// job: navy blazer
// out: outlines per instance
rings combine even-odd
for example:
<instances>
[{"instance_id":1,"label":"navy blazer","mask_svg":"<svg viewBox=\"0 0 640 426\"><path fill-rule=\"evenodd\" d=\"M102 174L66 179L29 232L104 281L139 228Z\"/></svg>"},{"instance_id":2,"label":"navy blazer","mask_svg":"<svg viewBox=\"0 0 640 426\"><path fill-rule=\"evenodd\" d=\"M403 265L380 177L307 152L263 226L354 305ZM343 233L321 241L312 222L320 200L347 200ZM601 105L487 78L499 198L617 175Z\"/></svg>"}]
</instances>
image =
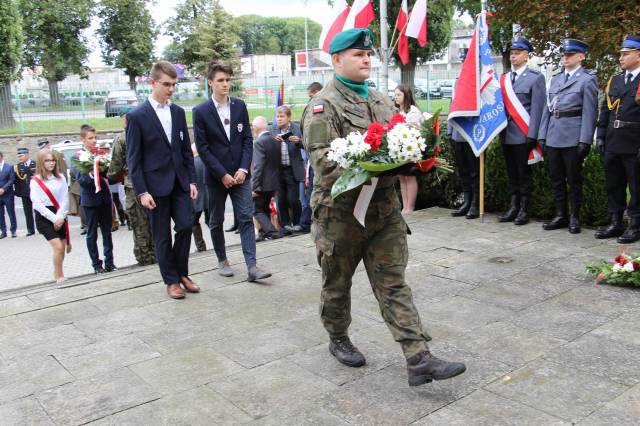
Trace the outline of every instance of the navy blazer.
<instances>
[{"instance_id":1,"label":"navy blazer","mask_svg":"<svg viewBox=\"0 0 640 426\"><path fill-rule=\"evenodd\" d=\"M252 158L253 142L246 105L242 100L230 96L230 141L227 136L212 99L210 98L193 108L192 112L194 136L198 152L206 167L205 175L207 182L219 182L227 174L233 176L237 170L241 168L250 171Z\"/></svg>"},{"instance_id":2,"label":"navy blazer","mask_svg":"<svg viewBox=\"0 0 640 426\"><path fill-rule=\"evenodd\" d=\"M171 143L167 138L161 123L150 102L147 100L127 114L127 128L126 132L127 150L127 164L136 195L140 195L147 192L154 197L168 196L173 191L176 180L184 192L190 192L190 184L196 184L195 170L189 134L184 109L174 104L170 104L170 108L172 120L172 128Z\"/></svg>"},{"instance_id":3,"label":"navy blazer","mask_svg":"<svg viewBox=\"0 0 640 426\"><path fill-rule=\"evenodd\" d=\"M72 170L73 175L80 185L80 205L83 207L98 207L106 204L111 209L112 198L108 180L101 176L101 189L97 194L93 176L92 178L89 174L81 174L75 166Z\"/></svg>"},{"instance_id":4,"label":"navy blazer","mask_svg":"<svg viewBox=\"0 0 640 426\"><path fill-rule=\"evenodd\" d=\"M5 162L3 167L0 170L0 187L5 191L0 197L1 198L8 196L14 197L14 189L15 175L14 170L12 165L6 162Z\"/></svg>"}]
</instances>

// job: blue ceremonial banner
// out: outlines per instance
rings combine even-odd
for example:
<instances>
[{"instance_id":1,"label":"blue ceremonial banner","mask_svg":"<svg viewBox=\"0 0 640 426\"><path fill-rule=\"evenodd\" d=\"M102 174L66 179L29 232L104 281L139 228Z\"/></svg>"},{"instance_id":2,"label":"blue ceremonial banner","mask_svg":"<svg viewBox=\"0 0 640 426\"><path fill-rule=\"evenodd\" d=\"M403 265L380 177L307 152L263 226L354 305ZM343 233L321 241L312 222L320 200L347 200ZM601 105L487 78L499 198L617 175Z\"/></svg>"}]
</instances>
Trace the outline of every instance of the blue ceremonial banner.
<instances>
[{"instance_id":1,"label":"blue ceremonial banner","mask_svg":"<svg viewBox=\"0 0 640 426\"><path fill-rule=\"evenodd\" d=\"M486 12L482 12L478 17L469 52L463 64L452 103L450 113L448 117L453 127L468 141L476 156L480 155L507 125L507 118L500 84L495 72L489 40L488 26L486 19Z\"/></svg>"}]
</instances>

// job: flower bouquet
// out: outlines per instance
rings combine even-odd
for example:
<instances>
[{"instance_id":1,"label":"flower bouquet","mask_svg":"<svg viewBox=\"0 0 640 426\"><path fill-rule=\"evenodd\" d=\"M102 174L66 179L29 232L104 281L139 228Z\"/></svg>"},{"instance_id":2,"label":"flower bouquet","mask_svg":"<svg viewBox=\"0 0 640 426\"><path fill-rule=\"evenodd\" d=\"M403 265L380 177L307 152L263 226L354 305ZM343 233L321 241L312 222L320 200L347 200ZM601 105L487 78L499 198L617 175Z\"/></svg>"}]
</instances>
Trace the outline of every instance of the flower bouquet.
<instances>
[{"instance_id":1,"label":"flower bouquet","mask_svg":"<svg viewBox=\"0 0 640 426\"><path fill-rule=\"evenodd\" d=\"M71 164L82 174L93 174L94 181L96 188L96 193L101 190L102 186L100 174L106 174L111 162L111 154L109 149L101 148L95 148L90 152L86 150L78 150L71 159Z\"/></svg>"},{"instance_id":2,"label":"flower bouquet","mask_svg":"<svg viewBox=\"0 0 640 426\"><path fill-rule=\"evenodd\" d=\"M357 131L351 133L344 138L338 138L332 141L327 156L329 160L336 162L343 171L339 178L334 182L331 192L332 198L357 187L382 173L408 165L415 167L423 174L434 168L449 172L451 169L444 159L440 158L439 135L440 125L439 114L437 113L424 122L420 128L407 124L401 114L394 115L389 123L384 125L376 121L370 125L364 135Z\"/></svg>"},{"instance_id":3,"label":"flower bouquet","mask_svg":"<svg viewBox=\"0 0 640 426\"><path fill-rule=\"evenodd\" d=\"M603 260L591 263L586 266L587 271L595 275L597 283L606 283L615 285L640 287L640 254L629 255L624 253L615 258L613 263Z\"/></svg>"}]
</instances>

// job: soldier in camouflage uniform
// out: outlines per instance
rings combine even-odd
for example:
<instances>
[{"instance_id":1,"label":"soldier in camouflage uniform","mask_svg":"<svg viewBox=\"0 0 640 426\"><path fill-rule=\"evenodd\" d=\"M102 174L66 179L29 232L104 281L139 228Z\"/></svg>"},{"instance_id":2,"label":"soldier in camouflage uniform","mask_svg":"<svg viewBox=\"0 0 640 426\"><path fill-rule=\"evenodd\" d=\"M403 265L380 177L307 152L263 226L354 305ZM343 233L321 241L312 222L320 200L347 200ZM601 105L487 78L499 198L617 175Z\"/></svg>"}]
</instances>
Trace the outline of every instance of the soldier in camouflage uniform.
<instances>
[{"instance_id":1,"label":"soldier in camouflage uniform","mask_svg":"<svg viewBox=\"0 0 640 426\"><path fill-rule=\"evenodd\" d=\"M350 291L353 275L359 262L363 259L375 297L378 301L382 315L395 340L399 342L407 360L409 384L413 386L453 377L465 371L464 364L447 362L430 355L426 342L431 339L423 330L418 313L413 302L411 289L405 283L404 275L408 259L407 226L400 212L400 205L395 189L396 176L385 176L380 178L366 214L366 228L361 226L352 213L361 188L352 190L332 199L331 188L341 171L335 162L331 162L326 157L331 141L357 130L363 133L374 120L386 124L395 112L392 103L382 94L369 88L365 81L369 77L372 33L366 29L353 29L337 34L329 46L336 75L310 102L303 113L302 125L305 145L315 174L311 204L313 208L312 234L315 240L318 261L322 270L322 287L320 313L323 324L330 336L329 351L343 364L357 368L365 364L365 358L351 342L347 334L351 319L350 310L351 306Z\"/></svg>"},{"instance_id":2,"label":"soldier in camouflage uniform","mask_svg":"<svg viewBox=\"0 0 640 426\"><path fill-rule=\"evenodd\" d=\"M112 160L108 172L109 179L121 179L124 175L125 196L125 209L133 230L134 238L134 255L139 265L144 266L156 263L154 252L154 247L146 212L135 195L132 182L127 172L127 166L126 162L127 154L126 141L124 132L114 138L112 149ZM126 129L126 114L122 115L123 125Z\"/></svg>"}]
</instances>

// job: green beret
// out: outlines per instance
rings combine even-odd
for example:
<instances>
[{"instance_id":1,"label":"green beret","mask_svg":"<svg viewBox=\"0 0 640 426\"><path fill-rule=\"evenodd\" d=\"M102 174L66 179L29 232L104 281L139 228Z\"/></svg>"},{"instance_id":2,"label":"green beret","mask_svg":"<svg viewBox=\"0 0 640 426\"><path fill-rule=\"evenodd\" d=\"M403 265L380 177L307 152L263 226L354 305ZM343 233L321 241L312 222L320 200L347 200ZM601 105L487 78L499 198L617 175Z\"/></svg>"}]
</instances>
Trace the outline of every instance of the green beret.
<instances>
[{"instance_id":1,"label":"green beret","mask_svg":"<svg viewBox=\"0 0 640 426\"><path fill-rule=\"evenodd\" d=\"M373 50L373 35L369 29L363 28L354 28L343 31L335 35L329 46L329 54L337 53L350 48L364 50Z\"/></svg>"}]
</instances>

